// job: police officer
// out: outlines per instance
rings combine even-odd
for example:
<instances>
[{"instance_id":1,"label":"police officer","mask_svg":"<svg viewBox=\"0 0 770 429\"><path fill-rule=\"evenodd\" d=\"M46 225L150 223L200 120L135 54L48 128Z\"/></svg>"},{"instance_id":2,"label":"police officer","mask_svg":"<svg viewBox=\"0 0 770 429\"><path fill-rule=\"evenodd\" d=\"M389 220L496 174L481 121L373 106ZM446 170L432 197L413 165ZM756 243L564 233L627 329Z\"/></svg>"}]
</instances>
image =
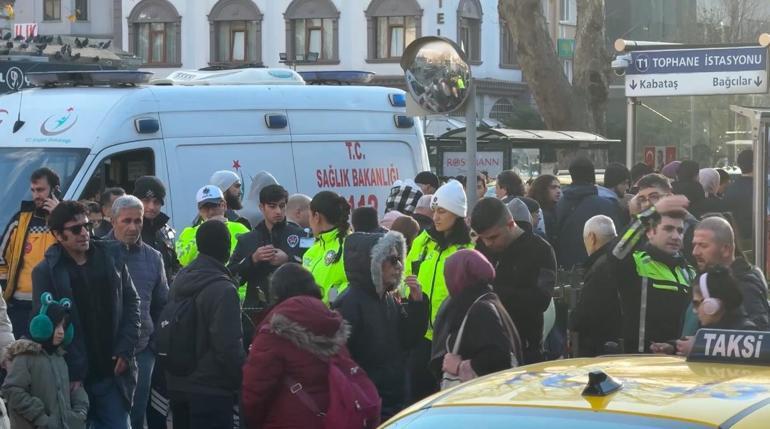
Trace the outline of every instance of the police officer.
<instances>
[{"instance_id":1,"label":"police officer","mask_svg":"<svg viewBox=\"0 0 770 429\"><path fill-rule=\"evenodd\" d=\"M624 348L627 353L637 352L642 353L648 352L651 342L664 342L680 336L682 329L682 320L689 301L690 284L695 276L695 272L682 255L686 211L682 209L657 211L653 206L638 217L645 232L647 243L638 247L625 257L619 258L623 240L615 247L609 260L615 273L622 310Z\"/></svg>"},{"instance_id":2,"label":"police officer","mask_svg":"<svg viewBox=\"0 0 770 429\"><path fill-rule=\"evenodd\" d=\"M174 247L174 242L176 234L173 228L168 225L169 217L161 211L166 193L166 188L159 178L152 176L143 176L136 180L133 194L143 202L144 212L142 232L142 241L162 254L169 285L181 267Z\"/></svg>"}]
</instances>

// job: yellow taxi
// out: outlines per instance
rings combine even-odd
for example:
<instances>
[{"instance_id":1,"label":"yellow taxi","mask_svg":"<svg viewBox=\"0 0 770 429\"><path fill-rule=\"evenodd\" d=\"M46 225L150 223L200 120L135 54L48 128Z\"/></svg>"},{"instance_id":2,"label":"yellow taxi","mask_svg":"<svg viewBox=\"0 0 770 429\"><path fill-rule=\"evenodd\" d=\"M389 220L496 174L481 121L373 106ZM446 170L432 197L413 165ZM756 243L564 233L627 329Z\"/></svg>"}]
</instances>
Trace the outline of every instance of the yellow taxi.
<instances>
[{"instance_id":1,"label":"yellow taxi","mask_svg":"<svg viewBox=\"0 0 770 429\"><path fill-rule=\"evenodd\" d=\"M747 429L770 428L770 332L702 330L698 332L688 359L677 356L633 355L552 361L500 372L468 382L430 397L403 411L382 426L389 429L450 429L459 428L492 429L503 428L530 429L577 429L698 428Z\"/></svg>"}]
</instances>

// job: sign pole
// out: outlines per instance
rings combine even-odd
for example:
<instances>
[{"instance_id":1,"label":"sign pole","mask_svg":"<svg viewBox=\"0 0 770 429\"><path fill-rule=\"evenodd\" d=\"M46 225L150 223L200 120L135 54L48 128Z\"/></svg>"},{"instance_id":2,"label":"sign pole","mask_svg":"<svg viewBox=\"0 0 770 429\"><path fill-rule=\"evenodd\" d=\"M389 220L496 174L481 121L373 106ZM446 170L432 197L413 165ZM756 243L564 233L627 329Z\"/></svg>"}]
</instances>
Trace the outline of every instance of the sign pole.
<instances>
[{"instance_id":1,"label":"sign pole","mask_svg":"<svg viewBox=\"0 0 770 429\"><path fill-rule=\"evenodd\" d=\"M753 216L754 228L753 247L754 264L761 267L765 267L767 238L766 231L766 221L767 217L766 213L767 167L767 144L770 143L770 121L763 121L761 114L757 114L753 122L754 127L757 131L755 135L757 143L754 147L754 157L753 161L754 165L753 175L754 211Z\"/></svg>"},{"instance_id":2,"label":"sign pole","mask_svg":"<svg viewBox=\"0 0 770 429\"><path fill-rule=\"evenodd\" d=\"M627 113L626 136L626 165L629 170L633 167L634 149L636 133L636 107L638 102L635 97L629 97L627 100Z\"/></svg>"},{"instance_id":3,"label":"sign pole","mask_svg":"<svg viewBox=\"0 0 770 429\"><path fill-rule=\"evenodd\" d=\"M468 171L466 182L466 193L468 200L468 215L470 215L470 211L478 199L476 194L477 176L477 136L476 113L476 91L474 79L470 79L468 83L468 96L466 104L465 116L466 128L466 146Z\"/></svg>"}]
</instances>

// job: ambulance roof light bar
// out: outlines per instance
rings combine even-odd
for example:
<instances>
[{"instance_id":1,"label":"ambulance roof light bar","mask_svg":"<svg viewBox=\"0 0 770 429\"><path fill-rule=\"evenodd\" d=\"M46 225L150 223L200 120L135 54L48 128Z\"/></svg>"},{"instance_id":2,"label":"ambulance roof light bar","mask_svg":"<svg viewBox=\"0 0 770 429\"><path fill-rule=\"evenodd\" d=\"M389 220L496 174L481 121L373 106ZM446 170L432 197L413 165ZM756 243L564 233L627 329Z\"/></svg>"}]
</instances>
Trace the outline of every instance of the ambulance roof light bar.
<instances>
[{"instance_id":1,"label":"ambulance roof light bar","mask_svg":"<svg viewBox=\"0 0 770 429\"><path fill-rule=\"evenodd\" d=\"M237 69L215 70L193 70L177 71L162 79L155 79L151 83L155 85L172 85L195 86L218 85L305 85L304 79L297 73L289 69L277 68L241 68Z\"/></svg>"},{"instance_id":2,"label":"ambulance roof light bar","mask_svg":"<svg viewBox=\"0 0 770 429\"><path fill-rule=\"evenodd\" d=\"M26 74L32 85L43 87L72 86L114 86L116 87L127 86L131 87L148 83L154 73L141 71L127 70L100 70L98 71L59 71L31 72Z\"/></svg>"}]
</instances>

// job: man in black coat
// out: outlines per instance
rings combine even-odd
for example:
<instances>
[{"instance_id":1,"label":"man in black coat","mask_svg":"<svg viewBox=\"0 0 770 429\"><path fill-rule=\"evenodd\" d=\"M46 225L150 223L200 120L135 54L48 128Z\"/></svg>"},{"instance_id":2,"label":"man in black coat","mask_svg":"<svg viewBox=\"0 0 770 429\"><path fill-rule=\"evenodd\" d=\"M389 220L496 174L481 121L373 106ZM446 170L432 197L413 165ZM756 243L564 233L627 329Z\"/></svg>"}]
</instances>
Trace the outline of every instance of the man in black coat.
<instances>
[{"instance_id":1,"label":"man in black coat","mask_svg":"<svg viewBox=\"0 0 770 429\"><path fill-rule=\"evenodd\" d=\"M693 254L700 272L705 272L710 267L719 266L730 268L743 297L743 307L750 321L754 323L758 330L765 331L770 330L770 306L767 301L768 287L763 274L759 269L746 261L744 257L736 257L735 246L736 237L732 228L728 221L720 217L707 217L701 221L695 229L693 240Z\"/></svg>"},{"instance_id":2,"label":"man in black coat","mask_svg":"<svg viewBox=\"0 0 770 429\"><path fill-rule=\"evenodd\" d=\"M502 202L494 198L484 198L478 202L471 215L471 226L479 236L476 249L482 253L493 265L497 273L493 283L494 288L518 330L522 342L524 363L528 364L542 361L544 357L543 352L543 312L549 307L556 279L556 262L553 250L548 242L530 231L525 231L517 226L508 209Z\"/></svg>"},{"instance_id":3,"label":"man in black coat","mask_svg":"<svg viewBox=\"0 0 770 429\"><path fill-rule=\"evenodd\" d=\"M586 221L596 215L605 215L611 218L617 224L621 223L620 214L620 208L616 200L600 196L595 181L595 170L591 161L585 158L578 158L571 163L569 168L572 184L565 189L562 197L557 204L556 211L558 230L555 240L558 245L556 250L559 266L569 270L585 262L587 255L582 240L582 232Z\"/></svg>"},{"instance_id":4,"label":"man in black coat","mask_svg":"<svg viewBox=\"0 0 770 429\"><path fill-rule=\"evenodd\" d=\"M168 224L170 217L161 211L166 194L166 188L159 178L152 176L142 176L136 180L133 193L137 197L142 201L144 208L144 213L141 237L143 242L162 254L167 280L170 284L181 267L176 254L174 243L176 232Z\"/></svg>"},{"instance_id":5,"label":"man in black coat","mask_svg":"<svg viewBox=\"0 0 770 429\"><path fill-rule=\"evenodd\" d=\"M585 270L580 298L571 319L575 331L579 333L578 342L578 357L592 357L608 353L605 346L607 342L614 342L620 345L621 329L621 315L617 287L610 264L607 259L617 236L615 226L611 218L601 215L597 215L588 220L584 229L584 241L589 258L584 265Z\"/></svg>"},{"instance_id":6,"label":"man in black coat","mask_svg":"<svg viewBox=\"0 0 770 429\"><path fill-rule=\"evenodd\" d=\"M409 298L399 298L397 289L401 284L404 270L405 240L400 233L392 231L385 234L354 233L346 238L343 255L349 287L334 303L335 307L351 325L352 332L347 344L352 357L366 372L377 388L382 400L382 417L384 421L399 412L405 405L406 352L422 339L427 329L429 306L418 284L411 281Z\"/></svg>"},{"instance_id":7,"label":"man in black coat","mask_svg":"<svg viewBox=\"0 0 770 429\"><path fill-rule=\"evenodd\" d=\"M287 191L281 185L273 184L263 188L259 195L260 201L259 208L265 218L251 232L241 235L228 264L228 268L239 278L241 283L245 281L247 286L243 307L245 319L243 325L245 348L249 345L254 334L254 326L255 320L267 304L269 278L276 269L287 262L301 263L304 252L309 246L304 237L303 228L286 222Z\"/></svg>"},{"instance_id":8,"label":"man in black coat","mask_svg":"<svg viewBox=\"0 0 770 429\"><path fill-rule=\"evenodd\" d=\"M196 361L196 368L190 375L183 377L166 374L174 428L229 429L233 424L233 408L237 403L237 396L240 389L242 376L241 369L245 356L242 344L242 335L240 319L240 305L235 283L230 272L224 265L229 258L230 244L230 234L223 221L211 220L201 224L196 233L196 242L199 253L198 257L180 271L170 289L169 303L193 296L196 314L195 339L196 351L195 356L189 356Z\"/></svg>"},{"instance_id":9,"label":"man in black coat","mask_svg":"<svg viewBox=\"0 0 770 429\"><path fill-rule=\"evenodd\" d=\"M46 251L44 261L37 265L32 274L33 288L33 314L37 314L41 306L40 297L45 292L50 292L56 301L66 297L72 301L71 319L74 330L74 339L67 349L67 359L71 384L83 384L89 397L90 405L88 421L93 428L130 428L129 414L136 385L137 369L134 355L140 331L139 298L122 257L118 242L91 241L86 206L74 201L64 201L57 205L48 218L48 225L58 242Z\"/></svg>"}]
</instances>

